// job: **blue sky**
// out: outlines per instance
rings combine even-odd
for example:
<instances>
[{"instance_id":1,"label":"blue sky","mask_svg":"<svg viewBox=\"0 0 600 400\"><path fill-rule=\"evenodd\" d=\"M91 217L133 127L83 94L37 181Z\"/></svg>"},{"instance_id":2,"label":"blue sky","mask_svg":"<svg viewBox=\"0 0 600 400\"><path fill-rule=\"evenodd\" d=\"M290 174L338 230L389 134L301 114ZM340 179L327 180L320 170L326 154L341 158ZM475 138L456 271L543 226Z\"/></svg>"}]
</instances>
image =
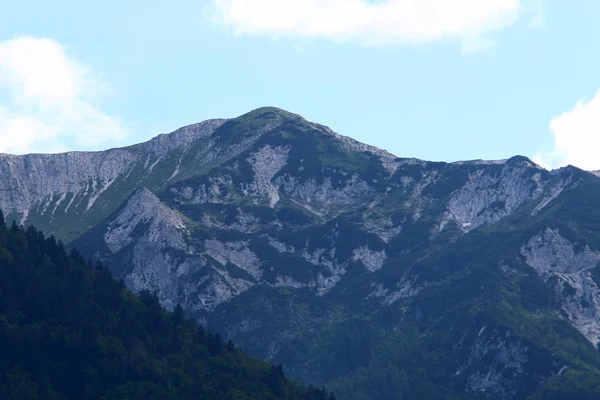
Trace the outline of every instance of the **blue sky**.
<instances>
[{"instance_id":1,"label":"blue sky","mask_svg":"<svg viewBox=\"0 0 600 400\"><path fill-rule=\"evenodd\" d=\"M16 153L100 149L136 143L187 124L218 117L234 117L266 104L280 107L327 125L340 133L387 150L399 156L448 161L471 159L501 159L522 153L551 168L571 163L586 169L600 169L600 75L600 54L598 50L600 2L593 0L381 0L369 3L363 0L180 0L173 2L150 0L105 0L101 2L0 0L0 152Z\"/></svg>"}]
</instances>

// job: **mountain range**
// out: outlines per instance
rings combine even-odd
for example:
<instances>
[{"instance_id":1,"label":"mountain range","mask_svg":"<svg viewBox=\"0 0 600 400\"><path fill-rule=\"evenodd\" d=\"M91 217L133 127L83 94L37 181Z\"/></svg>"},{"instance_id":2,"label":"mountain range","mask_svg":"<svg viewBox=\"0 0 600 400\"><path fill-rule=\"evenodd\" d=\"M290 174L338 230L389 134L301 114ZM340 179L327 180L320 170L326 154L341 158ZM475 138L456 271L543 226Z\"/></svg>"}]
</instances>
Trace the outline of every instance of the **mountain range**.
<instances>
[{"instance_id":1,"label":"mountain range","mask_svg":"<svg viewBox=\"0 0 600 400\"><path fill-rule=\"evenodd\" d=\"M541 399L546 398L600 398L600 266L600 177L571 166L549 172L522 155L499 161L432 162L400 157L336 133L326 127L277 108L264 107L233 119L217 119L191 125L138 145L99 152L77 152L48 155L0 155L0 209L23 226L33 224L109 267L112 274L135 292L153 292L168 310L180 305L187 314L255 356L284 366L288 375L311 384L326 385L342 399L453 398Z\"/></svg>"}]
</instances>

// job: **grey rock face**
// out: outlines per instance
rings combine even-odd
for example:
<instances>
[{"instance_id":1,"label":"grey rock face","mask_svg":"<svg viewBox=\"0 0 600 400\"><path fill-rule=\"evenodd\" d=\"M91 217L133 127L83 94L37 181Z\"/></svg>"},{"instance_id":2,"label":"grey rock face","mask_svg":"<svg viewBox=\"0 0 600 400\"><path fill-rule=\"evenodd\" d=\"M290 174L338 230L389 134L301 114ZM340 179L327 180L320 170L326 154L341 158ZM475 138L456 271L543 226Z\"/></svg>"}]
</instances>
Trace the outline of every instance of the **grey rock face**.
<instances>
[{"instance_id":1,"label":"grey rock face","mask_svg":"<svg viewBox=\"0 0 600 400\"><path fill-rule=\"evenodd\" d=\"M375 298L382 304L388 306L402 299L414 298L423 288L423 287L416 284L413 280L407 279L401 279L394 287L390 289L379 283L372 283L371 286L375 289L369 294L368 298Z\"/></svg>"},{"instance_id":2,"label":"grey rock face","mask_svg":"<svg viewBox=\"0 0 600 400\"><path fill-rule=\"evenodd\" d=\"M229 242L225 243L212 239L210 240L206 240L204 246L206 254L214 259L224 266L230 263L242 269L250 274L254 278L259 280L262 275L262 271L260 267L260 261L255 253L250 250L247 242Z\"/></svg>"},{"instance_id":3,"label":"grey rock face","mask_svg":"<svg viewBox=\"0 0 600 400\"><path fill-rule=\"evenodd\" d=\"M304 181L300 181L295 177L288 175L276 178L276 184L280 187L280 191L287 197L291 198L300 203L318 209L327 209L332 206L351 206L358 200L366 198L374 194L373 188L372 188L356 174L346 181L344 186L340 188L334 188L330 178L325 178L324 183L320 184L314 179Z\"/></svg>"},{"instance_id":4,"label":"grey rock face","mask_svg":"<svg viewBox=\"0 0 600 400\"><path fill-rule=\"evenodd\" d=\"M111 253L116 253L134 241L133 231L141 224L146 225L145 234L149 241L162 247L166 247L189 252L186 242L188 232L182 216L162 204L154 194L148 190L141 190L129 199L125 207L111 223L104 235L104 239Z\"/></svg>"},{"instance_id":5,"label":"grey rock face","mask_svg":"<svg viewBox=\"0 0 600 400\"><path fill-rule=\"evenodd\" d=\"M593 344L597 344L600 340L600 290L593 278L590 270L597 267L600 260L600 252L593 251L586 247L579 251L575 251L575 244L563 237L558 230L548 229L531 238L521 249L528 265L535 269L546 282L553 278L557 280L556 294L560 301L569 321Z\"/></svg>"},{"instance_id":6,"label":"grey rock face","mask_svg":"<svg viewBox=\"0 0 600 400\"><path fill-rule=\"evenodd\" d=\"M587 247L579 252L575 252L575 244L563 237L557 229L548 229L531 238L527 244L522 247L522 253L525 255L527 264L533 267L540 275L545 276L558 273L577 273L594 268L600 260L600 253L591 250Z\"/></svg>"},{"instance_id":7,"label":"grey rock face","mask_svg":"<svg viewBox=\"0 0 600 400\"><path fill-rule=\"evenodd\" d=\"M369 216L375 218L365 218L362 224L363 228L368 232L377 235L383 242L388 243L392 239L398 235L402 230L402 225L395 225L391 218L389 217L374 214Z\"/></svg>"},{"instance_id":8,"label":"grey rock face","mask_svg":"<svg viewBox=\"0 0 600 400\"><path fill-rule=\"evenodd\" d=\"M495 222L508 215L525 202L535 198L542 192L543 188L539 178L539 174L529 175L530 170L508 164L504 164L502 170L498 175L492 174L484 169L478 170L470 175L466 184L453 195L449 202L447 218L454 219L463 230L468 231L483 225Z\"/></svg>"},{"instance_id":9,"label":"grey rock face","mask_svg":"<svg viewBox=\"0 0 600 400\"><path fill-rule=\"evenodd\" d=\"M254 180L248 189L244 194L252 193L256 196L267 196L269 200L269 205L272 209L276 205L280 198L279 192L278 188L273 185L272 180L275 176L286 164L290 148L265 146L260 149L256 152L252 153L248 161L252 167L254 174Z\"/></svg>"},{"instance_id":10,"label":"grey rock face","mask_svg":"<svg viewBox=\"0 0 600 400\"><path fill-rule=\"evenodd\" d=\"M242 269L257 279L261 276L260 262L244 242L223 243L216 240L206 240L203 246L195 246L191 244L190 234L183 218L180 214L164 205L154 194L147 190L141 190L130 198L125 206L108 225L103 237L105 243L111 254L126 252L130 270L124 274L125 283L135 291L148 290L152 292L156 291L165 306L171 310L178 302L190 312L213 309L217 305L246 290L254 284L245 279L231 276L228 271L210 262L211 258L223 267L230 263Z\"/></svg>"},{"instance_id":11,"label":"grey rock face","mask_svg":"<svg viewBox=\"0 0 600 400\"><path fill-rule=\"evenodd\" d=\"M0 206L7 214L16 213L20 215L22 224L26 221L32 209L37 206L44 205L42 213L54 213L60 204L68 202L66 212L79 195L81 202L84 196L89 197L85 206L87 210L92 207L98 196L114 183L117 178L126 172L138 159L137 155L121 149L98 153L69 153L53 155L34 154L22 156L0 155L0 173L6 183L1 186L0 193Z\"/></svg>"},{"instance_id":12,"label":"grey rock face","mask_svg":"<svg viewBox=\"0 0 600 400\"><path fill-rule=\"evenodd\" d=\"M491 392L504 398L512 398L518 393L518 380L525 372L525 366L529 357L529 348L519 338L513 337L508 331L504 334L496 330L492 332L484 326L479 332L476 339L469 347L469 357L465 365L459 370L469 374L467 380L469 390L476 392Z\"/></svg>"},{"instance_id":13,"label":"grey rock face","mask_svg":"<svg viewBox=\"0 0 600 400\"><path fill-rule=\"evenodd\" d=\"M201 123L182 128L170 135L162 135L145 143L121 149L116 149L99 152L75 152L59 154L34 154L19 156L0 154L0 172L4 183L0 187L0 206L6 214L17 214L24 225L32 214L37 213L36 218L44 217L48 220L58 216L57 212L67 216L77 208L81 208L78 212L85 214L95 206L101 196L106 193L119 180L127 180L131 175L135 167L144 162L145 171L151 171L150 164L151 159L156 164L166 155L176 151L185 152L193 141L211 135L225 120L211 120Z\"/></svg>"},{"instance_id":14,"label":"grey rock face","mask_svg":"<svg viewBox=\"0 0 600 400\"><path fill-rule=\"evenodd\" d=\"M364 265L366 269L372 272L376 271L382 268L387 257L385 250L378 251L374 251L370 250L368 246L363 246L353 251L353 261L360 261Z\"/></svg>"},{"instance_id":15,"label":"grey rock face","mask_svg":"<svg viewBox=\"0 0 600 400\"><path fill-rule=\"evenodd\" d=\"M166 307L172 309L179 301L179 296L172 297L173 293L183 292L189 295L190 289L179 279L201 268L203 264L201 259L195 259L193 246L188 245L189 233L181 216L161 203L159 199L151 192L147 190L140 190L129 199L125 206L109 224L103 235L104 242L112 255L125 250L130 253L130 269L124 277L126 284L136 291L147 290L152 292L156 291ZM144 232L140 235L133 235L134 231Z\"/></svg>"},{"instance_id":16,"label":"grey rock face","mask_svg":"<svg viewBox=\"0 0 600 400\"><path fill-rule=\"evenodd\" d=\"M227 189L235 186L230 176L220 176L218 177L212 177L208 178L209 182L201 185L193 186L173 187L169 189L176 197L179 202L183 202L195 204L200 204L211 203L213 204L235 202L234 194L227 191Z\"/></svg>"},{"instance_id":17,"label":"grey rock face","mask_svg":"<svg viewBox=\"0 0 600 400\"><path fill-rule=\"evenodd\" d=\"M318 288L317 294L322 295L335 286L340 281L342 277L347 271L347 262L340 262L335 256L336 249L334 248L328 250L324 248L320 248L310 252L308 249L304 249L302 256L307 262L316 266L323 266L330 272L330 276L324 276L323 274L319 273L315 286Z\"/></svg>"}]
</instances>

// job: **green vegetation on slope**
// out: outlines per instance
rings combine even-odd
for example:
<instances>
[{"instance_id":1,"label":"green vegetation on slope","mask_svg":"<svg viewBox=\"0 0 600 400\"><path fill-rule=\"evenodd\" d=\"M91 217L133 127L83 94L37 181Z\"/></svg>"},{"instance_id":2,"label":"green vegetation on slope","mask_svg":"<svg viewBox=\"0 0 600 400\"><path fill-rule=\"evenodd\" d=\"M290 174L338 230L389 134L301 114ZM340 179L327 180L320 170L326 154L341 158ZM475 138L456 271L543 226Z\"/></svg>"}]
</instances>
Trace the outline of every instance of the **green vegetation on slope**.
<instances>
[{"instance_id":1,"label":"green vegetation on slope","mask_svg":"<svg viewBox=\"0 0 600 400\"><path fill-rule=\"evenodd\" d=\"M319 126L276 108L262 108L223 124L208 138L197 139L185 152L174 151L155 159L142 152L137 165L105 191L89 214L73 212L52 220L55 225L30 217L30 221L52 230L67 241L76 236L74 232L97 223L101 214L111 214L73 243L88 256L101 255L117 277L130 277L134 246L146 239L149 223L144 217L131 233L131 246L112 254L104 237L134 189L144 186L154 192L164 204L185 217L190 234L185 239L206 257L192 274L177 275L177 288L162 286L172 305L180 300L191 314L208 323L209 328L242 345L247 353L284 365L290 376L330 388L343 400L525 398L600 398L600 356L591 343L567 321L561 301L577 294L575 288L555 277L547 281L528 265L520 248L549 227L574 244L576 254L587 247L600 251L600 183L596 177L573 168L551 173L535 168L525 157L514 157L502 164L449 164L397 159L391 171L378 156L362 150ZM281 168L270 164L281 197L273 208L270 195L257 191L260 173L252 156L265 149L286 160ZM206 251L208 241L256 255L263 275L257 278L231 261L221 262ZM234 289L213 312L197 305L215 293L200 291L211 284L212 272L230 277L218 282L225 285L242 281L254 286L240 294ZM481 227L464 235L458 217L448 219L451 199L465 186L475 200L462 199L459 206L474 221L483 215L486 221ZM169 266L183 265L174 259L187 257L180 249L157 246ZM354 252L365 248L372 258L383 251L385 266L358 260ZM145 308L159 309L154 297L142 292L140 301ZM250 382L264 382L275 395L281 394L264 375L253 376ZM472 216L467 211L493 194L496 198ZM144 279L137 284L166 280L142 268ZM336 282L326 292L314 293L326 278ZM576 299L592 314L594 297ZM85 193L73 205L85 208L92 193ZM509 204L522 196L530 199L514 211ZM600 283L600 267L595 267L590 278ZM209 336L197 346L214 344L215 336ZM532 196L541 181L545 185L538 197ZM154 349L151 356L162 360L166 355ZM166 390L170 391L177 379L169 379ZM115 371L130 364L116 362ZM170 337L168 331L160 331L159 337ZM43 214L44 205L31 215ZM60 204L66 210L69 196ZM259 162L269 164L273 159L265 158ZM148 259L137 258L142 266Z\"/></svg>"},{"instance_id":2,"label":"green vegetation on slope","mask_svg":"<svg viewBox=\"0 0 600 400\"><path fill-rule=\"evenodd\" d=\"M262 357L268 356L266 343L272 343L280 350L271 361L284 363L292 375L308 382L325 384L342 399L354 400L407 398L416 399L466 399L513 398L591 399L600 398L600 355L586 339L564 319L557 317L560 308L552 282L546 283L527 265L520 253L521 244L542 228L528 226L532 221L514 222L512 231L498 230L498 226L472 232L451 244L429 240L429 254L409 264L419 273L415 286L423 287L416 299L401 300L385 306L360 294L360 276L353 280L347 275L344 287L336 287L324 296L318 297L303 289L255 287L217 308L209 326L241 342L250 353ZM362 234L345 225L342 217L334 221L340 227L338 252L343 253L344 245L352 243ZM485 383L487 373L498 383L498 391L474 390L472 380L478 377ZM402 275L405 262L398 261L390 268L381 272L381 281L389 281L392 274ZM239 333L229 321L246 321L250 316L255 328ZM317 234L306 235L319 247ZM327 223L321 230L323 235L328 234ZM508 275L504 269L521 272ZM348 275L356 273L350 265ZM377 242L368 242L375 250ZM547 215L547 223L554 221Z\"/></svg>"},{"instance_id":3,"label":"green vegetation on slope","mask_svg":"<svg viewBox=\"0 0 600 400\"><path fill-rule=\"evenodd\" d=\"M182 309L178 306L172 314L162 309L156 296L143 291L138 298L112 278L109 272L100 265L90 266L75 249L68 254L62 244L32 227L25 230L14 225L8 230L0 217L0 398L8 400L120 399L124 400L143 399L290 399L325 400L334 398L320 389L306 388L286 378L281 366L273 366L246 356L230 342L224 343L219 336L209 333L192 320L184 318Z\"/></svg>"}]
</instances>

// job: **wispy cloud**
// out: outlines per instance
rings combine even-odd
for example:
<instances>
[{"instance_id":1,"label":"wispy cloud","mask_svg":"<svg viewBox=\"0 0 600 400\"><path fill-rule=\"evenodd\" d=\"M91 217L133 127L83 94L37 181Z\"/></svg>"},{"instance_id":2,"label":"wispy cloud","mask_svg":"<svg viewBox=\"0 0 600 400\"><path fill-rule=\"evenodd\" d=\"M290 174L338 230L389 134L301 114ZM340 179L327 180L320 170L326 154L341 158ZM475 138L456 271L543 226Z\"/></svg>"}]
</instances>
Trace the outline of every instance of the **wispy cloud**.
<instances>
[{"instance_id":1,"label":"wispy cloud","mask_svg":"<svg viewBox=\"0 0 600 400\"><path fill-rule=\"evenodd\" d=\"M544 12L542 4L542 0L531 0L530 5L531 16L531 20L530 24L534 27L539 27L544 25L545 21Z\"/></svg>"},{"instance_id":2,"label":"wispy cloud","mask_svg":"<svg viewBox=\"0 0 600 400\"><path fill-rule=\"evenodd\" d=\"M212 21L229 29L236 35L304 37L317 37L329 39L335 42L355 41L369 45L382 45L398 43L423 43L452 39L460 41L467 48L480 47L480 43L489 42L485 35L514 23L524 11L529 9L538 23L541 15L541 4L539 0L383 0L376 1L356 0L212 0Z\"/></svg>"},{"instance_id":3,"label":"wispy cloud","mask_svg":"<svg viewBox=\"0 0 600 400\"><path fill-rule=\"evenodd\" d=\"M52 39L23 36L0 42L0 91L3 95L0 99L0 151L20 154L30 152L54 152L66 150L70 143L83 147L118 141L126 136L126 130L118 116L108 115L94 103L98 96L106 93L108 89L90 67L78 61L68 54L61 44Z\"/></svg>"},{"instance_id":4,"label":"wispy cloud","mask_svg":"<svg viewBox=\"0 0 600 400\"><path fill-rule=\"evenodd\" d=\"M556 168L570 164L586 170L600 170L600 90L591 100L580 99L571 110L555 117L551 121L549 126L553 139L553 146L551 150L538 152L534 158L537 163L549 168Z\"/></svg>"}]
</instances>

